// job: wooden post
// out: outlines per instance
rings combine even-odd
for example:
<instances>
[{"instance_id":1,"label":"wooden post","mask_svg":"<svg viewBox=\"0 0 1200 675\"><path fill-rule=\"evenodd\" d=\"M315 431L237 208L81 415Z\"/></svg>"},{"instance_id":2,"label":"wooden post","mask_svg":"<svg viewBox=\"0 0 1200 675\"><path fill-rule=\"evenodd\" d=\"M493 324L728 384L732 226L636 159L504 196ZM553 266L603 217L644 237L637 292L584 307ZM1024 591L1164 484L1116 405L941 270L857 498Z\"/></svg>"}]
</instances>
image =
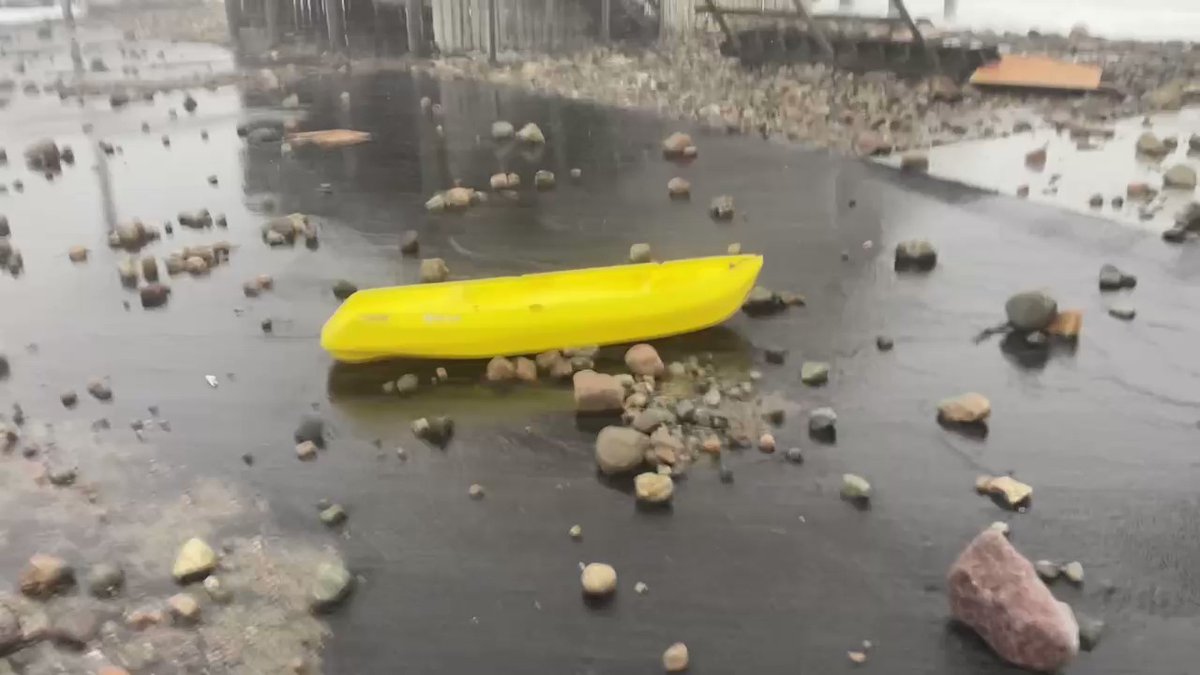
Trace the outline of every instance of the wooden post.
<instances>
[{"instance_id":1,"label":"wooden post","mask_svg":"<svg viewBox=\"0 0 1200 675\"><path fill-rule=\"evenodd\" d=\"M926 56L931 66L936 70L940 70L940 65L938 57L935 51L928 46L906 7L903 0L891 0L892 5L906 24L912 34L913 42L919 46Z\"/></svg>"},{"instance_id":2,"label":"wooden post","mask_svg":"<svg viewBox=\"0 0 1200 675\"><path fill-rule=\"evenodd\" d=\"M497 6L498 0L488 0L487 24L488 36L488 54L489 62L493 64L497 64L497 51L498 21Z\"/></svg>"},{"instance_id":3,"label":"wooden post","mask_svg":"<svg viewBox=\"0 0 1200 675\"><path fill-rule=\"evenodd\" d=\"M603 42L608 43L611 39L611 0L601 0L601 38Z\"/></svg>"},{"instance_id":4,"label":"wooden post","mask_svg":"<svg viewBox=\"0 0 1200 675\"><path fill-rule=\"evenodd\" d=\"M242 13L242 9L240 0L227 0L224 3L228 29L235 53L240 55L242 51L241 31ZM66 3L70 0L64 0Z\"/></svg>"},{"instance_id":5,"label":"wooden post","mask_svg":"<svg viewBox=\"0 0 1200 675\"><path fill-rule=\"evenodd\" d=\"M343 11L342 0L324 0L324 5L329 43L332 50L339 53L344 52L345 44L345 21Z\"/></svg>"},{"instance_id":6,"label":"wooden post","mask_svg":"<svg viewBox=\"0 0 1200 675\"><path fill-rule=\"evenodd\" d=\"M793 2L796 12L806 24L810 33L817 43L819 47L830 60L835 60L835 54L831 44L825 35L823 30L812 18L805 7L802 0L793 0Z\"/></svg>"},{"instance_id":7,"label":"wooden post","mask_svg":"<svg viewBox=\"0 0 1200 675\"><path fill-rule=\"evenodd\" d=\"M730 28L725 19L724 15L717 7L712 0L704 0L708 10L734 48L735 52L740 53L741 49L740 41L737 35Z\"/></svg>"},{"instance_id":8,"label":"wooden post","mask_svg":"<svg viewBox=\"0 0 1200 675\"><path fill-rule=\"evenodd\" d=\"M268 47L274 47L278 44L280 35L279 30L280 11L279 0L264 0L264 4L266 31L266 35Z\"/></svg>"},{"instance_id":9,"label":"wooden post","mask_svg":"<svg viewBox=\"0 0 1200 675\"><path fill-rule=\"evenodd\" d=\"M423 0L407 0L405 5L406 19L406 30L409 52L415 56L426 56L425 44L423 16Z\"/></svg>"}]
</instances>

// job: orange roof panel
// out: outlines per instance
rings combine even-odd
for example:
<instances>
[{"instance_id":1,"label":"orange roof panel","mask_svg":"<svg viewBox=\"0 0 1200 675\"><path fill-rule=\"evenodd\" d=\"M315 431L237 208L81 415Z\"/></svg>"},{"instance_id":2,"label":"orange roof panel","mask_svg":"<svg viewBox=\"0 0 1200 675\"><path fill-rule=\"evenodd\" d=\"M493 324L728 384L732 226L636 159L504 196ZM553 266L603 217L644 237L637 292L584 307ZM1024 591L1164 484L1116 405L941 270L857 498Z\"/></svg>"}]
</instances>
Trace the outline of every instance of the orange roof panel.
<instances>
[{"instance_id":1,"label":"orange roof panel","mask_svg":"<svg viewBox=\"0 0 1200 675\"><path fill-rule=\"evenodd\" d=\"M1102 70L1100 66L1067 62L1047 57L1005 55L998 61L983 65L974 72L970 80L971 84L982 86L1001 86L1039 88L1078 91L1094 91L1100 87Z\"/></svg>"}]
</instances>

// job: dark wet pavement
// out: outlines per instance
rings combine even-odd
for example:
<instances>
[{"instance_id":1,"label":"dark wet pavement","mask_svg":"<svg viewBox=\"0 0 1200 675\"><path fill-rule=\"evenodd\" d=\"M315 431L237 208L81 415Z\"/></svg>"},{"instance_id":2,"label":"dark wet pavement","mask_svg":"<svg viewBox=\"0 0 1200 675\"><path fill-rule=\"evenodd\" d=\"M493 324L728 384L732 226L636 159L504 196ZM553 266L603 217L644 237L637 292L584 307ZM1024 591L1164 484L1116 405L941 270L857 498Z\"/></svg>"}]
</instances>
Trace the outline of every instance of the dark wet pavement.
<instances>
[{"instance_id":1,"label":"dark wet pavement","mask_svg":"<svg viewBox=\"0 0 1200 675\"><path fill-rule=\"evenodd\" d=\"M845 651L873 642L867 669L909 673L1010 673L974 639L949 626L941 579L957 553L979 529L998 519L1011 523L1015 545L1029 557L1082 561L1088 577L1082 588L1055 585L1056 596L1110 624L1098 651L1080 656L1071 673L1192 673L1200 624L1200 520L1196 327L1200 258L1193 248L1167 246L1153 233L747 138L697 135L701 157L688 167L662 161L657 143L676 126L650 117L457 82L415 81L403 73L310 76L299 84L304 129L355 128L375 134L371 144L325 153L244 146L234 128L246 116L298 111L247 110L236 88L192 89L200 108L169 121L182 92L111 112L100 98L79 107L50 96L0 109L1 181L24 180L26 191L0 196L28 270L19 278L0 277L0 327L13 372L0 386L0 407L19 400L29 417L76 429L103 415L114 421L110 437L135 444L126 422L156 404L172 428L152 435L155 471L112 482L128 504L174 490L199 475L269 503L261 521L249 517L222 534L264 530L336 546L363 581L353 599L330 620L334 635L324 655L328 673L657 673L662 650L676 640L689 643L694 673L833 673L853 670ZM400 233L419 230L423 256L445 258L457 278L623 262L631 242L648 241L661 259L720 253L733 241L766 257L762 284L807 295L808 305L765 320L736 316L719 329L669 342L666 354L715 353L719 362L762 369L761 391L793 403L778 444L806 449L802 467L750 449L729 455L736 482L726 486L704 460L678 486L671 512L638 512L630 496L595 479L591 434L574 428L569 390L546 385L499 394L475 384L479 365L447 363L453 382L405 401L373 392L407 365L336 369L316 344L320 326L336 306L329 285L344 277L363 287L414 282L417 262L398 255ZM227 216L230 228L199 233L178 228L147 255L227 238L237 246L230 261L204 278L174 277L169 307L145 312L117 278L104 212L157 224L202 206ZM1085 310L1084 334L1077 349L1032 365L972 336L1001 318L1006 296L1029 287L1051 288L1062 306ZM481 188L500 169L518 170L525 186L519 205L494 200L463 215L426 215L422 202L455 178ZM973 389L990 397L994 411L987 440L960 437L933 422L938 400ZM305 212L321 224L321 248L267 249L258 236L270 202L274 213ZM976 474L1009 472L1035 487L1032 510L1009 514L972 492ZM53 182L25 170L19 156L25 141L48 134L75 147L78 160ZM1132 324L1109 318L1095 277L1105 261L1138 275ZM940 248L940 266L928 276L897 276L889 263L897 240L928 237ZM614 564L621 586L611 606L589 609L579 597L579 561ZM535 154L493 147L487 132L497 118L540 124L550 143ZM314 464L295 460L291 430L315 405L335 435ZM411 418L433 413L454 415L459 434L446 451L427 448L407 432ZM19 513L9 515L2 575L9 580L43 535L23 529ZM111 376L115 401L63 410L57 395L99 376ZM807 440L803 411L823 404L839 411L839 442L823 447ZM872 509L858 512L836 496L843 472L861 473L875 484ZM320 527L313 504L323 496L345 504L351 518L340 535ZM834 366L828 386L808 389L798 382L803 359L827 360ZM733 194L739 214L731 224L715 224L704 214L710 197ZM253 300L242 297L241 282L261 272L275 276L275 290ZM676 174L692 180L692 201L670 202L664 186ZM532 171L542 167L559 174L557 191L532 193ZM444 120L425 119L416 101L424 94L445 106ZM101 138L122 147L103 170L93 142ZM78 243L94 250L86 266L69 264L65 250ZM785 366L763 364L763 346L787 347ZM81 474L106 462L78 447ZM895 351L876 352L877 334L893 336ZM484 501L466 498L471 483L487 487ZM582 542L567 537L572 524L583 525ZM620 350L604 354L615 370Z\"/></svg>"}]
</instances>

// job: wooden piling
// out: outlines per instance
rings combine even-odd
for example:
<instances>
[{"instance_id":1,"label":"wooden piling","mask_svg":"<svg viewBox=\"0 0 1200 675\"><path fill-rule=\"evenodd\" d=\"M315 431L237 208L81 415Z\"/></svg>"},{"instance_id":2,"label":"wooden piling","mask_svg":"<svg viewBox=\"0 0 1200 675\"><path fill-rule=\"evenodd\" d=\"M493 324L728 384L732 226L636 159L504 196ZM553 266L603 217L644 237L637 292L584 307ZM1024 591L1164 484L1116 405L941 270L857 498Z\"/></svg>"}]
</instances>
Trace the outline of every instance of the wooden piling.
<instances>
[{"instance_id":1,"label":"wooden piling","mask_svg":"<svg viewBox=\"0 0 1200 675\"><path fill-rule=\"evenodd\" d=\"M324 0L324 8L326 16L326 24L330 49L336 52L344 52L346 47L345 30L345 20L342 0Z\"/></svg>"},{"instance_id":2,"label":"wooden piling","mask_svg":"<svg viewBox=\"0 0 1200 675\"><path fill-rule=\"evenodd\" d=\"M426 42L424 34L423 11L423 0L407 0L405 5L406 31L410 53L416 56L426 56Z\"/></svg>"}]
</instances>

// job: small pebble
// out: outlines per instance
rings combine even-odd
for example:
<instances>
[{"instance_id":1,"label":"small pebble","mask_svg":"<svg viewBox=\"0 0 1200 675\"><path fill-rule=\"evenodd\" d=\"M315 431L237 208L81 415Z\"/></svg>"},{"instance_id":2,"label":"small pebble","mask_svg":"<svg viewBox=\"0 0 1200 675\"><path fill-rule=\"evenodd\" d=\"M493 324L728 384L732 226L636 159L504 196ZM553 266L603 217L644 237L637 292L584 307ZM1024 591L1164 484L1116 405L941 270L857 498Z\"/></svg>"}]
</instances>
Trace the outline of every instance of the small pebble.
<instances>
[{"instance_id":1,"label":"small pebble","mask_svg":"<svg viewBox=\"0 0 1200 675\"><path fill-rule=\"evenodd\" d=\"M483 486L476 484L472 484L469 488L468 493L471 499L478 500L483 498L485 493Z\"/></svg>"},{"instance_id":2,"label":"small pebble","mask_svg":"<svg viewBox=\"0 0 1200 675\"><path fill-rule=\"evenodd\" d=\"M643 582L639 581L635 583L634 589L637 594L642 595L646 594L649 590L648 585Z\"/></svg>"},{"instance_id":3,"label":"small pebble","mask_svg":"<svg viewBox=\"0 0 1200 675\"><path fill-rule=\"evenodd\" d=\"M787 450L784 455L787 461L796 464L801 464L804 462L804 458L801 449L797 447L794 447Z\"/></svg>"},{"instance_id":4,"label":"small pebble","mask_svg":"<svg viewBox=\"0 0 1200 675\"><path fill-rule=\"evenodd\" d=\"M581 539L583 531L581 526L577 524L572 526L569 530L569 535L572 539L577 540Z\"/></svg>"},{"instance_id":5,"label":"small pebble","mask_svg":"<svg viewBox=\"0 0 1200 675\"><path fill-rule=\"evenodd\" d=\"M684 643L680 642L672 645L665 650L662 657L662 661L664 670L671 673L680 672L687 670L689 663L689 655L687 646Z\"/></svg>"},{"instance_id":6,"label":"small pebble","mask_svg":"<svg viewBox=\"0 0 1200 675\"><path fill-rule=\"evenodd\" d=\"M766 453L773 453L776 448L776 442L774 436L768 433L764 433L760 438L758 442L758 447L761 452Z\"/></svg>"},{"instance_id":7,"label":"small pebble","mask_svg":"<svg viewBox=\"0 0 1200 675\"><path fill-rule=\"evenodd\" d=\"M1066 564L1062 567L1062 573L1065 578L1075 584L1082 584L1084 580L1084 569L1081 563L1077 561L1073 561Z\"/></svg>"}]
</instances>

